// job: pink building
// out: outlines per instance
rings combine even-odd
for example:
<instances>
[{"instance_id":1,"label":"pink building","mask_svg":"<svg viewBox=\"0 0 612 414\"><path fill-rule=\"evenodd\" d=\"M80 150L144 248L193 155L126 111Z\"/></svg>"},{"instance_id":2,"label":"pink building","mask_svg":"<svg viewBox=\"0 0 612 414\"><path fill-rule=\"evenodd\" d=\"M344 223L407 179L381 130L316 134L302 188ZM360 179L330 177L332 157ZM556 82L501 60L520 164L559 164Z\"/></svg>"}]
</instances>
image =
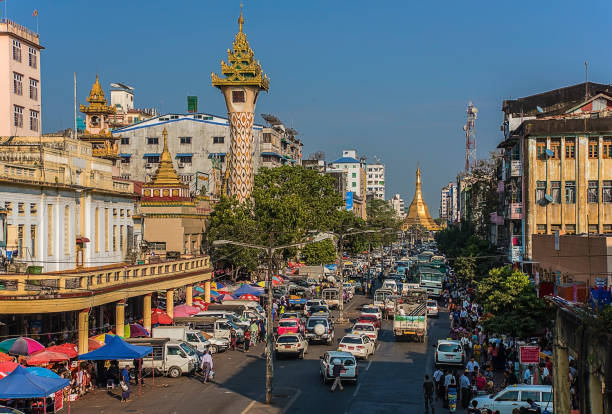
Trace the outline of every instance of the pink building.
<instances>
[{"instance_id":1,"label":"pink building","mask_svg":"<svg viewBox=\"0 0 612 414\"><path fill-rule=\"evenodd\" d=\"M41 134L41 99L40 52L43 48L39 42L39 35L28 29L7 19L1 19L0 25L0 136L37 136Z\"/></svg>"}]
</instances>

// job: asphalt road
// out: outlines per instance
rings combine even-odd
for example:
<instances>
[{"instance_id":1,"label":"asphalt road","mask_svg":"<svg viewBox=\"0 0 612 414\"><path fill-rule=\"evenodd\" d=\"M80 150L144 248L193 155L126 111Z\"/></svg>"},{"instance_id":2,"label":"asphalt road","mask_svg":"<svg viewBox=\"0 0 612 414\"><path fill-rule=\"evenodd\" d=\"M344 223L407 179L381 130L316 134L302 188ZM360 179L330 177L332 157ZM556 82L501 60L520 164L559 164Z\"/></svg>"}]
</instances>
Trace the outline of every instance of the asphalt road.
<instances>
[{"instance_id":1,"label":"asphalt road","mask_svg":"<svg viewBox=\"0 0 612 414\"><path fill-rule=\"evenodd\" d=\"M371 413L424 412L422 388L423 376L433 372L433 344L440 338L446 337L449 327L447 313L441 313L439 319L430 319L428 340L424 343L395 342L389 321L384 321L376 352L368 361L359 361L359 383L355 385L346 384L343 392L330 393L330 384L323 386L319 376L319 356L326 351L337 347L337 341L352 324L336 325L336 341L331 345L310 345L308 353L303 360L291 359L275 360L274 396L290 413ZM118 399L119 391L99 390L72 404L72 413L194 413L238 413L242 414L262 412L262 407L255 401L263 401L265 390L265 359L263 355L263 344L248 352L230 351L214 356L216 376L214 383L202 384L197 377L184 377L179 379L157 378L154 385L149 377L141 395L134 387L131 403L120 403ZM358 315L358 307L372 301L358 294L346 307L346 317L353 319ZM436 411L443 412L441 405Z\"/></svg>"}]
</instances>

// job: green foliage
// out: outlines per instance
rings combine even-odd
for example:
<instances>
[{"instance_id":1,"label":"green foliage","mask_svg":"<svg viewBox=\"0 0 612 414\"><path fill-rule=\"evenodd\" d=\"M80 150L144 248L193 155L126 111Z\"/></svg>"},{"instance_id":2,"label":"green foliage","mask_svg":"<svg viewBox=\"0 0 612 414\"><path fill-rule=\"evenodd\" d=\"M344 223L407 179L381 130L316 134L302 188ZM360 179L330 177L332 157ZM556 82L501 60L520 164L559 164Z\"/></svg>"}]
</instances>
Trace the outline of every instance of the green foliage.
<instances>
[{"instance_id":1,"label":"green foliage","mask_svg":"<svg viewBox=\"0 0 612 414\"><path fill-rule=\"evenodd\" d=\"M337 257L336 252L336 248L333 241L328 239L322 241L309 244L304 247L301 251L301 258L305 261L306 265L316 265L334 263Z\"/></svg>"},{"instance_id":2,"label":"green foliage","mask_svg":"<svg viewBox=\"0 0 612 414\"><path fill-rule=\"evenodd\" d=\"M368 200L366 209L367 217L367 224L369 228L382 229L392 229L399 230L401 223L401 221L392 207L387 201L373 198L373 199ZM383 234L374 234L370 235L369 240L373 247L379 247L382 243L388 245L397 239L397 234L390 232Z\"/></svg>"},{"instance_id":3,"label":"green foliage","mask_svg":"<svg viewBox=\"0 0 612 414\"><path fill-rule=\"evenodd\" d=\"M485 320L484 327L488 332L524 337L532 334L545 323L546 307L545 302L537 297L535 286L529 280L529 276L519 271L514 271L508 266L491 269L488 275L476 283L476 300L484 306L485 313L489 313L493 315Z\"/></svg>"}]
</instances>

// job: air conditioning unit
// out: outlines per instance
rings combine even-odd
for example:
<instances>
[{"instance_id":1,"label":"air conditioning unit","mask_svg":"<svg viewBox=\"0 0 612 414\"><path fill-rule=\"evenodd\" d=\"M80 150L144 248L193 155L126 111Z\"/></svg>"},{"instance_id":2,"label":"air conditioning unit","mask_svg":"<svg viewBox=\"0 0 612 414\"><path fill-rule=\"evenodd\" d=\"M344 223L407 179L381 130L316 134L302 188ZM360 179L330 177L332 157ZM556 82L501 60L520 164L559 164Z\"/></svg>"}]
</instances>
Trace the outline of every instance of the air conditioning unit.
<instances>
[{"instance_id":1,"label":"air conditioning unit","mask_svg":"<svg viewBox=\"0 0 612 414\"><path fill-rule=\"evenodd\" d=\"M150 169L152 168L152 164L148 163L145 164L145 169Z\"/></svg>"},{"instance_id":2,"label":"air conditioning unit","mask_svg":"<svg viewBox=\"0 0 612 414\"><path fill-rule=\"evenodd\" d=\"M178 163L178 168L184 168L185 166L185 164L181 162Z\"/></svg>"}]
</instances>

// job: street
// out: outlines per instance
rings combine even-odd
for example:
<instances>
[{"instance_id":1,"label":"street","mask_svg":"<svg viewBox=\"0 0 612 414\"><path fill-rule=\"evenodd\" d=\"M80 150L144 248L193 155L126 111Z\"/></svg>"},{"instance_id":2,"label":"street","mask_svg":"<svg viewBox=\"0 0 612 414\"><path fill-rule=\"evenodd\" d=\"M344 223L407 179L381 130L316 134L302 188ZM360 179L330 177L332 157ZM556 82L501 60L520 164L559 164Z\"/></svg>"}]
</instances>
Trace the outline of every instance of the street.
<instances>
[{"instance_id":1,"label":"street","mask_svg":"<svg viewBox=\"0 0 612 414\"><path fill-rule=\"evenodd\" d=\"M312 345L304 360L292 359L275 360L274 403L272 407L263 406L265 375L265 361L262 343L249 352L230 351L214 356L216 377L214 383L202 384L199 377L184 377L179 379L157 378L153 387L151 377L147 379L142 395L138 396L138 389L133 386L131 403L120 403L117 388L113 391L115 399L104 390L98 390L73 404L72 408L76 414L121 412L140 413L236 413L281 412L288 409L293 413L311 413L315 411L345 413L387 413L423 410L422 382L424 374L432 374L433 350L431 346L437 339L446 337L449 327L447 313L442 312L439 319L430 319L427 343L395 342L389 321L384 321L375 354L366 361L359 361L359 381L357 385L345 384L345 391L330 392L330 384L322 385L319 375L319 356L328 350L336 348L337 341L349 328L350 324L336 325L336 342L333 346ZM370 300L358 294L345 308L345 315L352 320L358 315L358 308Z\"/></svg>"}]
</instances>

